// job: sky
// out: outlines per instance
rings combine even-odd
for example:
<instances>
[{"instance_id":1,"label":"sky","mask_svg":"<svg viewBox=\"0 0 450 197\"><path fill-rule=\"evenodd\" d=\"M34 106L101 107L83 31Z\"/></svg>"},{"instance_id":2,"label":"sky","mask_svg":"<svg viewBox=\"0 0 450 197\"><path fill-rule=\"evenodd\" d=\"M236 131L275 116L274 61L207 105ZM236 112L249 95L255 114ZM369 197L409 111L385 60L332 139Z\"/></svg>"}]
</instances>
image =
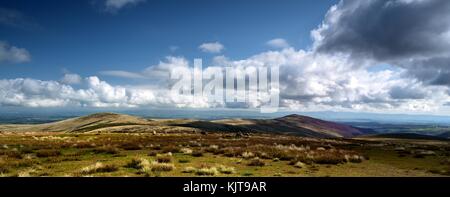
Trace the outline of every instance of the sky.
<instances>
[{"instance_id":1,"label":"sky","mask_svg":"<svg viewBox=\"0 0 450 197\"><path fill-rule=\"evenodd\" d=\"M108 8L107 1L50 1L46 0L38 2L27 0L18 1L2 1L0 6L6 13L2 14L0 37L2 41L27 50L30 54L32 60L22 65L14 65L10 62L4 63L0 78L32 77L43 80L53 80L66 70L83 76L96 75L103 70L120 70L126 68L130 71L140 71L163 60L167 56L182 56L189 60L196 58L208 59L218 54L203 53L198 47L202 44L219 42L226 47L220 55L225 55L239 60L270 49L265 43L269 40L280 37L292 41L292 45L303 49L310 45L309 31L320 23L324 15L334 1L324 1L319 4L313 4L314 1L287 1L281 5L271 1L252 1L196 0L188 2L171 0L165 1L123 1L128 3L119 8ZM306 18L296 22L295 26L286 19L291 18ZM118 79L102 76L114 85ZM17 12L18 16L7 18L8 12ZM41 72L43 68L48 72Z\"/></svg>"},{"instance_id":2,"label":"sky","mask_svg":"<svg viewBox=\"0 0 450 197\"><path fill-rule=\"evenodd\" d=\"M208 109L237 107L225 102L209 102L207 97L195 103L187 102L185 97L169 92L170 81L165 73L181 68L192 71L194 58L202 58L205 72L226 66L242 69L252 66L277 65L280 70L280 106L283 110L393 113L416 114L450 115L450 2L442 0L383 0L379 1L337 0L322 1L304 0L258 0L239 1L235 0L196 0L190 1L160 0L91 0L69 1L47 0L38 1L24 0L0 2L0 108L138 108L143 107ZM260 101L237 106L239 108L258 108L262 105Z\"/></svg>"}]
</instances>

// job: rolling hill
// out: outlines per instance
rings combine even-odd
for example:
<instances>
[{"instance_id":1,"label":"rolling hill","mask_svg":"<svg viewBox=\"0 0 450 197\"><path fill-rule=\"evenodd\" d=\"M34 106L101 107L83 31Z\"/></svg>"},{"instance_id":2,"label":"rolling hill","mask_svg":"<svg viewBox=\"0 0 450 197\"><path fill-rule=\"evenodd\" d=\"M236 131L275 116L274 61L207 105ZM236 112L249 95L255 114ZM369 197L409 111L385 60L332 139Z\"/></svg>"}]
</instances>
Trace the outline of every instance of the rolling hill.
<instances>
[{"instance_id":1,"label":"rolling hill","mask_svg":"<svg viewBox=\"0 0 450 197\"><path fill-rule=\"evenodd\" d=\"M230 119L214 121L215 123L219 123L227 125L231 125L240 128L244 131L251 132L270 132L291 134L300 136L311 137L329 138L332 137L343 137L347 138L352 137L359 135L367 134L368 131L346 125L328 121L326 121L310 117L293 114L279 118L263 120L257 119Z\"/></svg>"},{"instance_id":2,"label":"rolling hill","mask_svg":"<svg viewBox=\"0 0 450 197\"><path fill-rule=\"evenodd\" d=\"M299 115L291 115L279 118L262 120L260 119L227 119L211 121L205 121L190 119L157 119L151 120L133 116L113 113L98 113L90 115L56 122L43 124L21 125L0 125L0 131L13 132L67 132L71 133L96 132L151 132L162 131L166 132L171 130L184 131L189 131L196 130L212 132L216 131L240 133L263 132L298 135L299 136L325 138L341 137L348 138L360 135L367 134L366 130L346 125Z\"/></svg>"},{"instance_id":3,"label":"rolling hill","mask_svg":"<svg viewBox=\"0 0 450 197\"><path fill-rule=\"evenodd\" d=\"M95 130L101 128L130 125L145 125L150 124L151 121L141 118L133 116L120 114L110 113L97 113L91 115L64 120L50 123L40 124L17 125L13 124L4 125L0 125L0 131L23 132L85 132Z\"/></svg>"}]
</instances>

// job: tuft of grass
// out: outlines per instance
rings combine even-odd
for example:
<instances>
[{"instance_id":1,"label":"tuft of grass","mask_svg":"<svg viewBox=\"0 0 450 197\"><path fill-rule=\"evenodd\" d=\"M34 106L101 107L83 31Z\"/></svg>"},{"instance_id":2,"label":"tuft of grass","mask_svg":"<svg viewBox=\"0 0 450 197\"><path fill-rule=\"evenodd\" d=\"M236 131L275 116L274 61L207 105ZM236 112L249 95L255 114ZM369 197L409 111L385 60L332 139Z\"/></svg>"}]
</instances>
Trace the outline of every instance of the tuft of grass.
<instances>
[{"instance_id":1,"label":"tuft of grass","mask_svg":"<svg viewBox=\"0 0 450 197\"><path fill-rule=\"evenodd\" d=\"M180 172L185 173L195 173L195 175L202 176L214 176L220 173L225 174L233 174L235 173L235 169L233 167L229 167L222 165L216 166L218 167L212 167L207 165L203 165L199 168L197 168L190 166L189 166L185 168Z\"/></svg>"},{"instance_id":2,"label":"tuft of grass","mask_svg":"<svg viewBox=\"0 0 450 197\"><path fill-rule=\"evenodd\" d=\"M114 172L118 170L119 168L115 165L111 164L107 164L102 167L98 168L96 172L101 172L99 173L108 172Z\"/></svg>"},{"instance_id":3,"label":"tuft of grass","mask_svg":"<svg viewBox=\"0 0 450 197\"><path fill-rule=\"evenodd\" d=\"M20 170L17 174L17 177L31 177L33 173L34 175L36 172L36 170L32 168L33 169L28 169L21 171Z\"/></svg>"},{"instance_id":4,"label":"tuft of grass","mask_svg":"<svg viewBox=\"0 0 450 197\"><path fill-rule=\"evenodd\" d=\"M362 162L365 158L362 156L357 155L351 152L338 151L331 149L330 150L310 151L305 152L301 152L301 154L297 154L296 157L292 158L289 163L289 165L294 165L298 162L301 162L305 164L328 164L335 165L345 163L347 162L358 163Z\"/></svg>"},{"instance_id":5,"label":"tuft of grass","mask_svg":"<svg viewBox=\"0 0 450 197\"><path fill-rule=\"evenodd\" d=\"M192 154L193 150L189 148L181 148L180 151L181 152L185 154Z\"/></svg>"},{"instance_id":6,"label":"tuft of grass","mask_svg":"<svg viewBox=\"0 0 450 197\"><path fill-rule=\"evenodd\" d=\"M218 171L216 167L204 167L197 169L195 172L196 175L203 176L213 176L219 173L218 172Z\"/></svg>"},{"instance_id":7,"label":"tuft of grass","mask_svg":"<svg viewBox=\"0 0 450 197\"><path fill-rule=\"evenodd\" d=\"M118 154L119 152L120 151L116 148L111 146L104 146L102 147L96 148L92 151L96 154Z\"/></svg>"},{"instance_id":8,"label":"tuft of grass","mask_svg":"<svg viewBox=\"0 0 450 197\"><path fill-rule=\"evenodd\" d=\"M292 166L299 168L304 168L306 165L302 162L299 161L297 162Z\"/></svg>"},{"instance_id":9,"label":"tuft of grass","mask_svg":"<svg viewBox=\"0 0 450 197\"><path fill-rule=\"evenodd\" d=\"M205 149L205 151L210 153L217 154L221 151L218 150L220 150L218 145L211 145Z\"/></svg>"},{"instance_id":10,"label":"tuft of grass","mask_svg":"<svg viewBox=\"0 0 450 197\"><path fill-rule=\"evenodd\" d=\"M134 158L123 167L137 169L139 170L149 166L149 164L148 160L141 158Z\"/></svg>"},{"instance_id":11,"label":"tuft of grass","mask_svg":"<svg viewBox=\"0 0 450 197\"><path fill-rule=\"evenodd\" d=\"M171 171L175 169L175 168L174 164L168 163L163 163L155 162L155 161L150 163L150 169L152 172L156 172Z\"/></svg>"},{"instance_id":12,"label":"tuft of grass","mask_svg":"<svg viewBox=\"0 0 450 197\"><path fill-rule=\"evenodd\" d=\"M253 158L255 159L250 160L248 164L246 165L251 166L256 166L261 167L265 165L265 162L262 160L258 158Z\"/></svg>"},{"instance_id":13,"label":"tuft of grass","mask_svg":"<svg viewBox=\"0 0 450 197\"><path fill-rule=\"evenodd\" d=\"M240 147L228 147L223 149L222 150L224 155L228 157L237 157L241 156L243 151L242 150Z\"/></svg>"},{"instance_id":14,"label":"tuft of grass","mask_svg":"<svg viewBox=\"0 0 450 197\"><path fill-rule=\"evenodd\" d=\"M347 162L356 163L361 163L364 159L364 157L358 155L354 155L348 156L350 155L345 155L345 159Z\"/></svg>"},{"instance_id":15,"label":"tuft of grass","mask_svg":"<svg viewBox=\"0 0 450 197\"><path fill-rule=\"evenodd\" d=\"M88 175L96 173L113 172L118 170L118 167L112 164L106 164L106 165L100 162L98 162L94 164L86 167L82 168L79 173L81 175Z\"/></svg>"},{"instance_id":16,"label":"tuft of grass","mask_svg":"<svg viewBox=\"0 0 450 197\"><path fill-rule=\"evenodd\" d=\"M242 153L242 157L247 159L248 158L252 158L256 155L255 154L251 152L246 151Z\"/></svg>"},{"instance_id":17,"label":"tuft of grass","mask_svg":"<svg viewBox=\"0 0 450 197\"><path fill-rule=\"evenodd\" d=\"M235 171L234 167L228 167L223 165L219 165L217 168L218 171L223 174L234 174L235 172Z\"/></svg>"},{"instance_id":18,"label":"tuft of grass","mask_svg":"<svg viewBox=\"0 0 450 197\"><path fill-rule=\"evenodd\" d=\"M156 160L157 162L162 163L170 163L172 161L172 157L168 155L157 155Z\"/></svg>"},{"instance_id":19,"label":"tuft of grass","mask_svg":"<svg viewBox=\"0 0 450 197\"><path fill-rule=\"evenodd\" d=\"M187 167L186 167L180 172L185 173L192 173L196 172L197 169L193 167L189 166Z\"/></svg>"},{"instance_id":20,"label":"tuft of grass","mask_svg":"<svg viewBox=\"0 0 450 197\"><path fill-rule=\"evenodd\" d=\"M175 167L173 164L169 163L159 163L158 161L154 161L150 162L146 159L142 158L137 158L139 159L134 158L136 159L133 159L124 166L128 168L133 168L139 170L138 173L139 174L143 174L147 175L151 172L158 172L171 171L176 168Z\"/></svg>"},{"instance_id":21,"label":"tuft of grass","mask_svg":"<svg viewBox=\"0 0 450 197\"><path fill-rule=\"evenodd\" d=\"M172 145L167 146L163 147L161 151L164 153L170 153L168 152L173 153L178 153L180 152L180 148L176 146Z\"/></svg>"}]
</instances>

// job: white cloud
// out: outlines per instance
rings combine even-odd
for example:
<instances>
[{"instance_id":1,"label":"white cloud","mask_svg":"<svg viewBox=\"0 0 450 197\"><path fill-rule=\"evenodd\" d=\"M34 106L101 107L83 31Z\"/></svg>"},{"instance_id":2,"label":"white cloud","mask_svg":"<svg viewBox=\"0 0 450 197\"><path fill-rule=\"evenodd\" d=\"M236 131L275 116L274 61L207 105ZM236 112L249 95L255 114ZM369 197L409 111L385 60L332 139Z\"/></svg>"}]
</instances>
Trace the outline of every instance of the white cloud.
<instances>
[{"instance_id":1,"label":"white cloud","mask_svg":"<svg viewBox=\"0 0 450 197\"><path fill-rule=\"evenodd\" d=\"M212 53L220 53L224 48L224 47L221 43L217 42L212 42L208 43L204 43L199 46L199 49L203 51L203 52Z\"/></svg>"},{"instance_id":2,"label":"white cloud","mask_svg":"<svg viewBox=\"0 0 450 197\"><path fill-rule=\"evenodd\" d=\"M47 107L62 106L67 104L68 100L59 95L63 95L73 91L72 87L65 85L59 83L55 81L44 81L29 79L17 78L19 79L4 80L0 80L0 105L13 106L38 107Z\"/></svg>"},{"instance_id":3,"label":"white cloud","mask_svg":"<svg viewBox=\"0 0 450 197\"><path fill-rule=\"evenodd\" d=\"M165 61L160 61L159 64L151 66L147 68L143 71L144 74L148 76L160 76L164 77L169 75L168 74L171 70L179 68L188 68L189 66L189 61L183 57L167 56Z\"/></svg>"},{"instance_id":4,"label":"white cloud","mask_svg":"<svg viewBox=\"0 0 450 197\"><path fill-rule=\"evenodd\" d=\"M124 78L137 79L141 79L146 78L145 76L139 73L131 72L120 70L109 70L107 71L101 71L100 74L102 75L118 77Z\"/></svg>"},{"instance_id":5,"label":"white cloud","mask_svg":"<svg viewBox=\"0 0 450 197\"><path fill-rule=\"evenodd\" d=\"M266 46L267 45L274 48L286 48L290 47L289 43L284 39L280 38L276 38L271 40L270 40L266 42Z\"/></svg>"},{"instance_id":6,"label":"white cloud","mask_svg":"<svg viewBox=\"0 0 450 197\"><path fill-rule=\"evenodd\" d=\"M83 81L87 88L81 89L76 89L71 86L55 81L44 81L33 79L25 79L21 78L5 80L0 80L0 106L14 106L37 107L53 107L74 106L97 107L133 107L141 105L148 105L157 104L158 100L153 95L156 90L148 89L141 89L129 88L121 86L113 86L95 76L87 78ZM170 103L170 98L159 96L161 102ZM169 101L164 101L164 99L169 99Z\"/></svg>"},{"instance_id":7,"label":"white cloud","mask_svg":"<svg viewBox=\"0 0 450 197\"><path fill-rule=\"evenodd\" d=\"M12 46L5 42L1 41L0 42L0 63L4 62L17 63L21 63L28 62L31 60L31 56L29 52L25 49L23 48L19 48L15 46Z\"/></svg>"},{"instance_id":8,"label":"white cloud","mask_svg":"<svg viewBox=\"0 0 450 197\"><path fill-rule=\"evenodd\" d=\"M178 68L188 68L189 64L188 60L182 57L167 56L164 61L160 61L157 65L153 65L146 68L140 72L132 72L121 70L100 71L100 74L104 75L124 78L139 79L144 79L144 78L156 80L161 79L167 79L171 70Z\"/></svg>"},{"instance_id":9,"label":"white cloud","mask_svg":"<svg viewBox=\"0 0 450 197\"><path fill-rule=\"evenodd\" d=\"M113 12L115 12L121 9L126 6L130 6L139 4L140 3L145 2L145 0L106 0L105 3L105 5L106 11Z\"/></svg>"},{"instance_id":10,"label":"white cloud","mask_svg":"<svg viewBox=\"0 0 450 197\"><path fill-rule=\"evenodd\" d=\"M280 65L280 91L281 102L282 106L287 108L307 111L326 110L346 110L379 111L385 112L394 111L398 112L435 110L445 102L450 99L445 93L448 89L444 87L427 87L415 79L404 76L405 71L401 69L397 71L392 71L388 70L376 72L370 72L362 68L356 68L353 64L351 58L345 56L317 54L312 51L296 50L290 48L279 51L273 51L265 52L243 60L233 61L227 61L230 66L246 68L246 66L265 65ZM392 95L392 91L400 87L404 90L403 95ZM421 88L423 94L419 96L416 94L409 94ZM417 105L422 102L424 106L417 108L410 108Z\"/></svg>"},{"instance_id":11,"label":"white cloud","mask_svg":"<svg viewBox=\"0 0 450 197\"><path fill-rule=\"evenodd\" d=\"M386 70L375 72L370 72L362 68L353 68L348 57L317 54L311 51L297 50L290 48L284 50L264 52L242 60L231 60L223 56L218 56L216 62L233 67L243 72L248 66L264 66L276 64L280 66L280 95L281 107L292 110L313 111L324 110L347 111L398 112L436 112L450 100L447 94L448 88L426 86L416 79L405 77L402 69L394 71ZM193 97L175 94L170 89L169 71L176 69L180 69L191 73L193 68L185 58L169 56L163 61L146 69L138 74L154 79L159 79L163 82L154 86L114 86L94 76L83 79L81 87L85 87L77 89L67 84L54 81L44 81L32 79L20 79L0 80L0 105L9 105L33 107L76 106L95 107L130 107L157 106L206 108L213 107L229 107L227 103L221 102L209 102L208 98L203 96L193 101ZM219 72L223 69L222 65L215 65L204 68L204 73ZM240 106L244 108L260 106L259 100L255 102ZM420 94L416 93L420 90Z\"/></svg>"},{"instance_id":12,"label":"white cloud","mask_svg":"<svg viewBox=\"0 0 450 197\"><path fill-rule=\"evenodd\" d=\"M60 81L64 84L68 84L71 85L76 84L80 84L82 80L81 76L80 76L77 74L69 73L68 73L64 74L64 75Z\"/></svg>"}]
</instances>

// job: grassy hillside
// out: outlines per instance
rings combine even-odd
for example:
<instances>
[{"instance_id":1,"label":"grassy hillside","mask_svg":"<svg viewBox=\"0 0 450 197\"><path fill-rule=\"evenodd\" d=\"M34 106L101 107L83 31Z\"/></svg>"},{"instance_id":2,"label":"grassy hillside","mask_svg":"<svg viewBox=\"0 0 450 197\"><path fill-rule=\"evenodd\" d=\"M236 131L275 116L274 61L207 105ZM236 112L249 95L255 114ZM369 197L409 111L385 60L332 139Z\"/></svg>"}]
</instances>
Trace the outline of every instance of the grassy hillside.
<instances>
[{"instance_id":1,"label":"grassy hillside","mask_svg":"<svg viewBox=\"0 0 450 197\"><path fill-rule=\"evenodd\" d=\"M362 136L358 138L341 138L363 134L356 128L303 116L293 115L270 120L232 119L212 121L203 121L187 119L172 119L150 120L132 116L109 113L101 113L47 124L27 125L0 125L0 176L450 176L450 142L446 140L426 139L416 135L392 135Z\"/></svg>"},{"instance_id":2,"label":"grassy hillside","mask_svg":"<svg viewBox=\"0 0 450 197\"><path fill-rule=\"evenodd\" d=\"M205 134L197 133L103 133L99 134L89 133L20 133L0 134L0 176L446 176L450 175L450 147L447 141L438 143L431 141L417 143L413 141L391 141L387 143L383 140L356 140L308 138L289 135L260 134L256 133L246 136L229 133L214 132Z\"/></svg>"}]
</instances>

